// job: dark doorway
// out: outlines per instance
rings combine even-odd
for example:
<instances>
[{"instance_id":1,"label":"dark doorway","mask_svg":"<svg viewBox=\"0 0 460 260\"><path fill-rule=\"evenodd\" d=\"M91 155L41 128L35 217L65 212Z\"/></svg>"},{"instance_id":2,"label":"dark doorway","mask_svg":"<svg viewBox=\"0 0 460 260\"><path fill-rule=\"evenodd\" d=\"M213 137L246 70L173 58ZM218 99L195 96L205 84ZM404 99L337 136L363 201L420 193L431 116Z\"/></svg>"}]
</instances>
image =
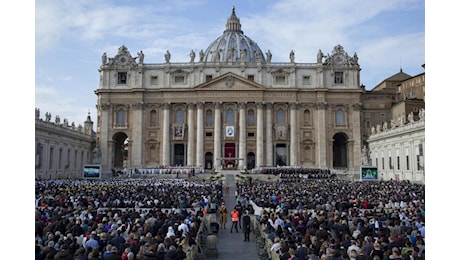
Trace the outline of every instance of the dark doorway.
<instances>
[{"instance_id":1,"label":"dark doorway","mask_svg":"<svg viewBox=\"0 0 460 260\"><path fill-rule=\"evenodd\" d=\"M213 167L213 154L209 152L205 154L205 169L212 169Z\"/></svg>"},{"instance_id":2,"label":"dark doorway","mask_svg":"<svg viewBox=\"0 0 460 260\"><path fill-rule=\"evenodd\" d=\"M342 133L338 133L334 135L333 140L333 168L347 168L348 166L347 161L348 163L348 159L347 152L348 151L347 144L347 139L348 139L346 135Z\"/></svg>"},{"instance_id":3,"label":"dark doorway","mask_svg":"<svg viewBox=\"0 0 460 260\"><path fill-rule=\"evenodd\" d=\"M174 144L174 146L173 165L177 165L184 166L185 164L185 148L184 144Z\"/></svg>"},{"instance_id":4,"label":"dark doorway","mask_svg":"<svg viewBox=\"0 0 460 260\"><path fill-rule=\"evenodd\" d=\"M277 166L286 166L287 164L287 148L286 144L277 144L275 148L275 161Z\"/></svg>"},{"instance_id":5,"label":"dark doorway","mask_svg":"<svg viewBox=\"0 0 460 260\"><path fill-rule=\"evenodd\" d=\"M247 154L247 169L250 170L254 168L255 168L255 154L251 152Z\"/></svg>"}]
</instances>

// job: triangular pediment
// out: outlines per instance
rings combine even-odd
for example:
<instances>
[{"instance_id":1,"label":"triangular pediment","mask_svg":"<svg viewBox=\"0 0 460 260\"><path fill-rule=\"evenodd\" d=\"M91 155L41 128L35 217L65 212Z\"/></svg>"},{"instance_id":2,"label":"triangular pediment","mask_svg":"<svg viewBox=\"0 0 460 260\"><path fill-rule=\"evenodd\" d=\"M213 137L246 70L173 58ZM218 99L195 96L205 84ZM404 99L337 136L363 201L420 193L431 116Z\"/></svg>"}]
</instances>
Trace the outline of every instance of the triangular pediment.
<instances>
[{"instance_id":1,"label":"triangular pediment","mask_svg":"<svg viewBox=\"0 0 460 260\"><path fill-rule=\"evenodd\" d=\"M264 86L259 84L233 73L228 72L213 79L209 81L196 86L195 89L198 90L211 90L228 91L243 90L247 91L256 90L264 90L265 88Z\"/></svg>"}]
</instances>

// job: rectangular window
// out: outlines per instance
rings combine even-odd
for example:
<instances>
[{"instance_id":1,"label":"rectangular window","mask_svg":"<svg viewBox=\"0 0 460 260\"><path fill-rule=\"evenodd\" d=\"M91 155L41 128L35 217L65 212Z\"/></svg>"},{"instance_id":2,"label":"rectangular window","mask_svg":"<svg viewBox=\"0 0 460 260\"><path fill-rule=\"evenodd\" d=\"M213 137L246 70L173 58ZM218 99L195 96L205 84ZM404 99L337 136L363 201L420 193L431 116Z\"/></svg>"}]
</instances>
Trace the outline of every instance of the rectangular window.
<instances>
[{"instance_id":1,"label":"rectangular window","mask_svg":"<svg viewBox=\"0 0 460 260\"><path fill-rule=\"evenodd\" d=\"M400 170L400 158L401 157L397 156L397 170Z\"/></svg>"},{"instance_id":2,"label":"rectangular window","mask_svg":"<svg viewBox=\"0 0 460 260\"><path fill-rule=\"evenodd\" d=\"M58 165L58 169L62 169L62 163L63 157L62 159L63 153L63 151L61 147L59 150Z\"/></svg>"},{"instance_id":3,"label":"rectangular window","mask_svg":"<svg viewBox=\"0 0 460 260\"><path fill-rule=\"evenodd\" d=\"M77 167L77 150L75 150L74 159L74 169L78 168Z\"/></svg>"},{"instance_id":4,"label":"rectangular window","mask_svg":"<svg viewBox=\"0 0 460 260\"><path fill-rule=\"evenodd\" d=\"M248 75L247 77L249 81L255 82L254 81L254 75Z\"/></svg>"},{"instance_id":5,"label":"rectangular window","mask_svg":"<svg viewBox=\"0 0 460 260\"><path fill-rule=\"evenodd\" d=\"M119 72L118 75L118 84L127 84L127 72Z\"/></svg>"},{"instance_id":6,"label":"rectangular window","mask_svg":"<svg viewBox=\"0 0 460 260\"><path fill-rule=\"evenodd\" d=\"M378 158L374 159L376 160L376 166L378 169Z\"/></svg>"},{"instance_id":7,"label":"rectangular window","mask_svg":"<svg viewBox=\"0 0 460 260\"><path fill-rule=\"evenodd\" d=\"M52 169L53 167L54 150L54 149L52 146L49 151L49 169Z\"/></svg>"},{"instance_id":8,"label":"rectangular window","mask_svg":"<svg viewBox=\"0 0 460 260\"><path fill-rule=\"evenodd\" d=\"M181 75L178 75L174 77L174 84L185 84L185 76Z\"/></svg>"},{"instance_id":9,"label":"rectangular window","mask_svg":"<svg viewBox=\"0 0 460 260\"><path fill-rule=\"evenodd\" d=\"M158 76L151 76L150 79L150 85L158 85Z\"/></svg>"},{"instance_id":10,"label":"rectangular window","mask_svg":"<svg viewBox=\"0 0 460 260\"><path fill-rule=\"evenodd\" d=\"M280 76L275 76L275 84L285 84L286 82L286 76L282 75L278 75Z\"/></svg>"},{"instance_id":11,"label":"rectangular window","mask_svg":"<svg viewBox=\"0 0 460 260\"><path fill-rule=\"evenodd\" d=\"M65 167L66 169L70 167L70 152L71 152L69 148L67 151L67 161Z\"/></svg>"},{"instance_id":12,"label":"rectangular window","mask_svg":"<svg viewBox=\"0 0 460 260\"><path fill-rule=\"evenodd\" d=\"M337 84L343 84L344 82L343 76L343 72L335 72L334 79L334 83Z\"/></svg>"},{"instance_id":13,"label":"rectangular window","mask_svg":"<svg viewBox=\"0 0 460 260\"><path fill-rule=\"evenodd\" d=\"M417 170L421 170L421 166L420 155L417 155Z\"/></svg>"},{"instance_id":14,"label":"rectangular window","mask_svg":"<svg viewBox=\"0 0 460 260\"><path fill-rule=\"evenodd\" d=\"M390 170L393 169L392 160L391 156L390 158L389 156L389 166Z\"/></svg>"},{"instance_id":15,"label":"rectangular window","mask_svg":"<svg viewBox=\"0 0 460 260\"><path fill-rule=\"evenodd\" d=\"M205 136L206 134L206 137L212 137L213 136L212 132L206 132Z\"/></svg>"},{"instance_id":16,"label":"rectangular window","mask_svg":"<svg viewBox=\"0 0 460 260\"><path fill-rule=\"evenodd\" d=\"M382 156L382 169L385 169L384 158Z\"/></svg>"},{"instance_id":17,"label":"rectangular window","mask_svg":"<svg viewBox=\"0 0 460 260\"><path fill-rule=\"evenodd\" d=\"M410 170L409 161L409 157L410 156L406 155L406 169L409 170Z\"/></svg>"},{"instance_id":18,"label":"rectangular window","mask_svg":"<svg viewBox=\"0 0 460 260\"><path fill-rule=\"evenodd\" d=\"M249 132L247 133L248 137L254 137L255 136L254 132Z\"/></svg>"},{"instance_id":19,"label":"rectangular window","mask_svg":"<svg viewBox=\"0 0 460 260\"><path fill-rule=\"evenodd\" d=\"M303 76L303 85L311 85L310 76Z\"/></svg>"},{"instance_id":20,"label":"rectangular window","mask_svg":"<svg viewBox=\"0 0 460 260\"><path fill-rule=\"evenodd\" d=\"M212 75L206 75L206 82L208 82L212 80Z\"/></svg>"}]
</instances>

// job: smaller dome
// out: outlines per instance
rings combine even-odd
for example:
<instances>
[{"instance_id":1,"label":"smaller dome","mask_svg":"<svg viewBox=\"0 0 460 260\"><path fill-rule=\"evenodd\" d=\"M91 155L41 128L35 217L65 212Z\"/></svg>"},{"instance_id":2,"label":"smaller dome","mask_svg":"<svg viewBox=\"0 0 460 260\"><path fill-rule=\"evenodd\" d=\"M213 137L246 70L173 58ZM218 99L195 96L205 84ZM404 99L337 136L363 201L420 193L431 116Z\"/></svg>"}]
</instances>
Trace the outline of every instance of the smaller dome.
<instances>
[{"instance_id":1,"label":"smaller dome","mask_svg":"<svg viewBox=\"0 0 460 260\"><path fill-rule=\"evenodd\" d=\"M231 16L227 19L226 29L223 34L210 44L204 54L204 62L222 62L239 63L243 62L250 63L254 63L258 62L265 63L265 58L263 53L257 44L243 33L239 19L235 13L235 7L233 7Z\"/></svg>"}]
</instances>

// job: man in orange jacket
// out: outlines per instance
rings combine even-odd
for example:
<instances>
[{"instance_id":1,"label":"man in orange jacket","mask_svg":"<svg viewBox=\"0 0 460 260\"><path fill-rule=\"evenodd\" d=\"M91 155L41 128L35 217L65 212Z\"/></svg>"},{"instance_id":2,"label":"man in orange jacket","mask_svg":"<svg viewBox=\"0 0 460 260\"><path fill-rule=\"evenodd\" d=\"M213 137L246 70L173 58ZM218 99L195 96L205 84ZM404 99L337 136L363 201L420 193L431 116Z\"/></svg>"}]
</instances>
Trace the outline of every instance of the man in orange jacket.
<instances>
[{"instance_id":1,"label":"man in orange jacket","mask_svg":"<svg viewBox=\"0 0 460 260\"><path fill-rule=\"evenodd\" d=\"M230 232L232 233L233 228L235 227L236 233L238 233L238 226L239 216L239 212L235 209L232 210L230 215L231 215L232 224Z\"/></svg>"}]
</instances>

